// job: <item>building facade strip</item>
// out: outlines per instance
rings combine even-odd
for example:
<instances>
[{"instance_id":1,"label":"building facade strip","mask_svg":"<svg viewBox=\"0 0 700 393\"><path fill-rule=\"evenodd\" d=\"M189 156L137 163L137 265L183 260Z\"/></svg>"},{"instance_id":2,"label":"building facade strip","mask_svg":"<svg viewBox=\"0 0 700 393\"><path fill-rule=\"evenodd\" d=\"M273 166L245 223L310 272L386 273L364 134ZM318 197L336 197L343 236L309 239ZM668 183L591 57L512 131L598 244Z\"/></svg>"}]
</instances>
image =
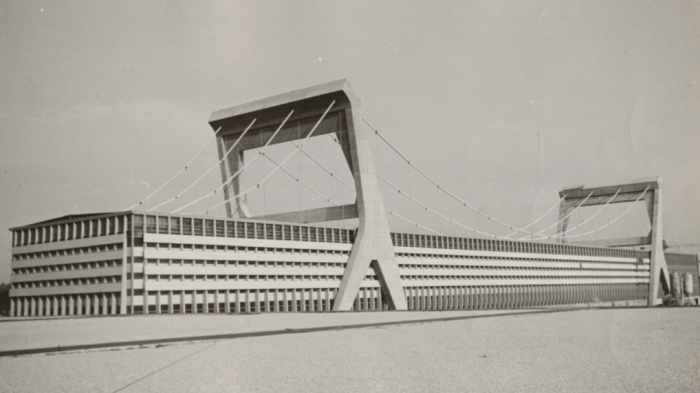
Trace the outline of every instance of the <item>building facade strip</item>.
<instances>
[{"instance_id":1,"label":"building facade strip","mask_svg":"<svg viewBox=\"0 0 700 393\"><path fill-rule=\"evenodd\" d=\"M509 276L527 278L535 276L550 277L598 277L602 278L607 277L649 277L649 271L624 271L620 272L616 271L582 271L550 270L508 270L486 269L471 269L464 271L452 271L445 269L399 269L402 277L440 276L449 277L482 277L486 278L497 277L504 277Z\"/></svg>"},{"instance_id":2,"label":"building facade strip","mask_svg":"<svg viewBox=\"0 0 700 393\"><path fill-rule=\"evenodd\" d=\"M551 254L540 254L517 252L481 251L471 250L443 249L430 249L410 247L394 247L399 258L403 255L423 255L427 256L432 255L458 256L488 258L516 258L520 260L549 260L572 261L585 261L615 263L628 263L632 264L639 263L640 259L636 258L622 257L612 257L581 255ZM650 259L646 257L647 262Z\"/></svg>"},{"instance_id":3,"label":"building facade strip","mask_svg":"<svg viewBox=\"0 0 700 393\"><path fill-rule=\"evenodd\" d=\"M106 261L121 260L125 250L117 250L115 251L106 251L82 254L77 254L60 256L12 261L11 265L13 269L20 268L26 268L44 266L52 266L70 264L94 262L101 262Z\"/></svg>"},{"instance_id":4,"label":"building facade strip","mask_svg":"<svg viewBox=\"0 0 700 393\"><path fill-rule=\"evenodd\" d=\"M147 250L144 251L144 258L151 259L185 260L228 261L257 261L308 263L321 263L325 262L338 263L343 263L347 262L347 254L327 254L275 252L254 251L248 252L222 252L200 251L157 250Z\"/></svg>"},{"instance_id":5,"label":"building facade strip","mask_svg":"<svg viewBox=\"0 0 700 393\"><path fill-rule=\"evenodd\" d=\"M400 265L433 265L463 267L480 266L484 266L500 268L548 268L571 269L596 269L649 270L649 264L607 263L598 262L580 261L573 262L569 261L551 260L544 261L537 259L529 260L525 260L517 258L499 259L495 258L468 258L464 257L456 258L438 258L430 256L425 258L417 257L398 257L397 261Z\"/></svg>"},{"instance_id":6,"label":"building facade strip","mask_svg":"<svg viewBox=\"0 0 700 393\"><path fill-rule=\"evenodd\" d=\"M151 243L157 244L161 243L170 244L223 246L281 249L346 251L350 251L352 247L351 243L322 242L304 241L252 239L229 237L213 237L190 235L173 235L151 234L146 233L143 237L146 244Z\"/></svg>"},{"instance_id":7,"label":"building facade strip","mask_svg":"<svg viewBox=\"0 0 700 393\"><path fill-rule=\"evenodd\" d=\"M274 281L270 280L262 281L216 281L191 281L187 282L165 281L147 282L145 287L147 291L172 291L183 290L187 291L214 290L268 290L285 289L289 290L298 289L321 289L326 288L337 289L341 280L280 280ZM362 284L367 287L379 288L379 283L372 281L366 281Z\"/></svg>"},{"instance_id":8,"label":"building facade strip","mask_svg":"<svg viewBox=\"0 0 700 393\"><path fill-rule=\"evenodd\" d=\"M13 277L13 282L20 282L41 281L52 280L73 279L86 278L107 277L120 276L123 267L119 266L118 267L98 268L75 270L54 271L48 272L36 273L20 274Z\"/></svg>"},{"instance_id":9,"label":"building facade strip","mask_svg":"<svg viewBox=\"0 0 700 393\"><path fill-rule=\"evenodd\" d=\"M526 285L569 285L588 284L592 285L605 284L640 283L648 283L648 277L626 278L564 278L560 277L556 278L537 278L505 277L501 278L479 279L481 278L455 279L448 280L442 279L421 278L411 279L402 279L403 288L419 286L437 286L442 287L465 286L469 287L480 286L490 286L494 287Z\"/></svg>"},{"instance_id":10,"label":"building facade strip","mask_svg":"<svg viewBox=\"0 0 700 393\"><path fill-rule=\"evenodd\" d=\"M271 275L302 275L306 276L311 275L315 276L320 275L342 275L345 269L343 266L333 267L282 267L260 266L205 266L151 265L146 265L144 272L147 275L245 275L258 275L262 276ZM368 275L374 275L373 271L368 271Z\"/></svg>"},{"instance_id":11,"label":"building facade strip","mask_svg":"<svg viewBox=\"0 0 700 393\"><path fill-rule=\"evenodd\" d=\"M112 283L108 284L91 284L81 285L59 286L45 287L25 288L13 289L12 297L45 296L50 295L62 295L77 294L94 293L117 292L121 289L123 283Z\"/></svg>"},{"instance_id":12,"label":"building facade strip","mask_svg":"<svg viewBox=\"0 0 700 393\"><path fill-rule=\"evenodd\" d=\"M511 252L525 254L542 254L571 255L622 258L649 258L651 254L647 251L642 251L574 245L558 243L554 244L529 241L514 241L453 237L399 233L390 233L393 247L440 249L503 252Z\"/></svg>"},{"instance_id":13,"label":"building facade strip","mask_svg":"<svg viewBox=\"0 0 700 393\"><path fill-rule=\"evenodd\" d=\"M201 276L228 277L228 278L252 276L271 278L290 276L335 276L342 275L344 267L281 267L259 266L239 267L235 266L225 267L214 266L208 267L155 265L157 266L147 266L144 271L147 278L151 281L151 276L161 277L180 276L187 276L194 277ZM621 270L603 269L597 270L567 269L532 269L528 268L510 269L493 269L474 267L455 269L447 269L439 267L414 268L410 267L400 267L399 271L402 276L416 276L437 275L450 277L475 276L489 277L494 276L517 276L521 277L538 276L589 276L593 277L600 276L637 276L641 277L649 275L649 270ZM375 277L375 273L369 269L365 277Z\"/></svg>"},{"instance_id":14,"label":"building facade strip","mask_svg":"<svg viewBox=\"0 0 700 393\"><path fill-rule=\"evenodd\" d=\"M124 234L116 234L114 235L109 235L70 240L47 243L19 246L12 248L12 255L21 254L63 250L68 249L109 245L123 243Z\"/></svg>"}]
</instances>

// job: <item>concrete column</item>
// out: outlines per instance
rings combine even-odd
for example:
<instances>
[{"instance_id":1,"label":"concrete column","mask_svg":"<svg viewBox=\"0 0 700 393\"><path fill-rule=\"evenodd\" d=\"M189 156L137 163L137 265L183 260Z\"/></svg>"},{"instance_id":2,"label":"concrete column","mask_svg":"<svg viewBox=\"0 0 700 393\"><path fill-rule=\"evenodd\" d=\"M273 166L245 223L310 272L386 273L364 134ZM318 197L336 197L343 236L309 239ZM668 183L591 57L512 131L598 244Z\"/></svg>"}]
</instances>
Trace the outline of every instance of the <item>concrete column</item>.
<instances>
[{"instance_id":1,"label":"concrete column","mask_svg":"<svg viewBox=\"0 0 700 393\"><path fill-rule=\"evenodd\" d=\"M192 306L192 314L196 314L197 312L197 307L196 290L194 290L193 289L191 298Z\"/></svg>"},{"instance_id":2,"label":"concrete column","mask_svg":"<svg viewBox=\"0 0 700 393\"><path fill-rule=\"evenodd\" d=\"M68 315L74 315L75 311L75 300L73 295L68 295Z\"/></svg>"},{"instance_id":3,"label":"concrete column","mask_svg":"<svg viewBox=\"0 0 700 393\"><path fill-rule=\"evenodd\" d=\"M60 315L67 315L67 310L66 297L62 295L63 296L60 296L60 306L61 312L60 310Z\"/></svg>"},{"instance_id":4,"label":"concrete column","mask_svg":"<svg viewBox=\"0 0 700 393\"><path fill-rule=\"evenodd\" d=\"M42 297L38 297L37 300L37 316L43 316L44 304L43 299Z\"/></svg>"},{"instance_id":5,"label":"concrete column","mask_svg":"<svg viewBox=\"0 0 700 393\"><path fill-rule=\"evenodd\" d=\"M279 312L280 310L280 294L278 289L275 289L272 295L273 301L273 305L270 311L275 312Z\"/></svg>"},{"instance_id":6,"label":"concrete column","mask_svg":"<svg viewBox=\"0 0 700 393\"><path fill-rule=\"evenodd\" d=\"M208 291L206 290L204 291L203 292L203 313L206 314L208 313L209 300L208 297Z\"/></svg>"},{"instance_id":7,"label":"concrete column","mask_svg":"<svg viewBox=\"0 0 700 393\"><path fill-rule=\"evenodd\" d=\"M185 309L185 293L184 291L180 291L180 312L181 314L185 314L186 310Z\"/></svg>"},{"instance_id":8,"label":"concrete column","mask_svg":"<svg viewBox=\"0 0 700 393\"><path fill-rule=\"evenodd\" d=\"M326 294L326 304L325 311L329 312L330 311L332 310L332 299L331 292L330 288L326 288L325 292Z\"/></svg>"},{"instance_id":9,"label":"concrete column","mask_svg":"<svg viewBox=\"0 0 700 393\"><path fill-rule=\"evenodd\" d=\"M451 288L449 287L443 287L442 289L441 287L442 297L442 309L445 310L450 310L451 306Z\"/></svg>"},{"instance_id":10,"label":"concrete column","mask_svg":"<svg viewBox=\"0 0 700 393\"><path fill-rule=\"evenodd\" d=\"M407 298L408 310L414 310L414 306L413 289L414 288L411 287L407 288ZM379 291L381 294L381 289Z\"/></svg>"},{"instance_id":11,"label":"concrete column","mask_svg":"<svg viewBox=\"0 0 700 393\"><path fill-rule=\"evenodd\" d=\"M142 299L143 297L142 306L142 310L143 308L142 314L146 315L149 314L149 293L148 291L144 289ZM132 307L132 313L135 313L133 304Z\"/></svg>"},{"instance_id":12,"label":"concrete column","mask_svg":"<svg viewBox=\"0 0 700 393\"><path fill-rule=\"evenodd\" d=\"M299 293L300 297L300 310L298 311L305 312L306 312L306 294L304 289L301 289Z\"/></svg>"},{"instance_id":13,"label":"concrete column","mask_svg":"<svg viewBox=\"0 0 700 393\"><path fill-rule=\"evenodd\" d=\"M368 287L365 287L363 293L363 309L368 312L371 308L372 300L373 295L372 288Z\"/></svg>"},{"instance_id":14,"label":"concrete column","mask_svg":"<svg viewBox=\"0 0 700 393\"><path fill-rule=\"evenodd\" d=\"M261 312L260 306L261 300L260 294L260 290L255 290L254 293L254 307L251 307L251 310L255 312Z\"/></svg>"},{"instance_id":15,"label":"concrete column","mask_svg":"<svg viewBox=\"0 0 700 393\"><path fill-rule=\"evenodd\" d=\"M465 294L465 300L464 309L472 309L473 307L472 292L472 287L468 286L465 286L464 290Z\"/></svg>"},{"instance_id":16,"label":"concrete column","mask_svg":"<svg viewBox=\"0 0 700 393\"><path fill-rule=\"evenodd\" d=\"M174 295L173 291L168 291L168 312L169 314L173 314L174 312Z\"/></svg>"},{"instance_id":17,"label":"concrete column","mask_svg":"<svg viewBox=\"0 0 700 393\"><path fill-rule=\"evenodd\" d=\"M559 304L569 304L569 289L567 285L557 285L561 294L561 296L559 296Z\"/></svg>"},{"instance_id":18,"label":"concrete column","mask_svg":"<svg viewBox=\"0 0 700 393\"><path fill-rule=\"evenodd\" d=\"M92 314L95 315L99 315L100 311L100 306L98 294L93 294L92 304L93 306L93 310Z\"/></svg>"},{"instance_id":19,"label":"concrete column","mask_svg":"<svg viewBox=\"0 0 700 393\"><path fill-rule=\"evenodd\" d=\"M86 315L90 315L91 307L91 302L90 295L88 294L85 295L84 306L85 310L84 314Z\"/></svg>"},{"instance_id":20,"label":"concrete column","mask_svg":"<svg viewBox=\"0 0 700 393\"><path fill-rule=\"evenodd\" d=\"M480 302L480 287L477 286L473 286L469 288L470 292L470 309L475 309L473 310L479 309L481 305Z\"/></svg>"},{"instance_id":21,"label":"concrete column","mask_svg":"<svg viewBox=\"0 0 700 393\"><path fill-rule=\"evenodd\" d=\"M239 313L241 312L241 297L240 290L236 290L234 295L235 301L235 308L234 312Z\"/></svg>"},{"instance_id":22,"label":"concrete column","mask_svg":"<svg viewBox=\"0 0 700 393\"><path fill-rule=\"evenodd\" d=\"M225 302L225 312L226 314L230 314L231 313L231 309L230 305L231 301L230 290L227 289L225 292L224 298Z\"/></svg>"},{"instance_id":23,"label":"concrete column","mask_svg":"<svg viewBox=\"0 0 700 393\"><path fill-rule=\"evenodd\" d=\"M431 294L431 288L427 286L423 288L424 290L424 301L423 310L430 310L432 301Z\"/></svg>"},{"instance_id":24,"label":"concrete column","mask_svg":"<svg viewBox=\"0 0 700 393\"><path fill-rule=\"evenodd\" d=\"M282 302L283 300L282 307L282 312L289 312L289 305L290 295L288 289L283 289L282 294Z\"/></svg>"},{"instance_id":25,"label":"concrete column","mask_svg":"<svg viewBox=\"0 0 700 393\"><path fill-rule=\"evenodd\" d=\"M102 294L102 313L103 315L107 315L108 313L108 298L107 294Z\"/></svg>"},{"instance_id":26,"label":"concrete column","mask_svg":"<svg viewBox=\"0 0 700 393\"><path fill-rule=\"evenodd\" d=\"M76 315L83 315L83 300L82 295L76 295Z\"/></svg>"},{"instance_id":27,"label":"concrete column","mask_svg":"<svg viewBox=\"0 0 700 393\"><path fill-rule=\"evenodd\" d=\"M16 300L15 298L11 298L10 301L10 316L12 317L17 316L16 313L16 308L17 310L16 304Z\"/></svg>"},{"instance_id":28,"label":"concrete column","mask_svg":"<svg viewBox=\"0 0 700 393\"><path fill-rule=\"evenodd\" d=\"M261 298L263 302L263 306L262 306L260 311L265 312L271 312L273 307L273 305L271 305L274 295L271 293L269 289L264 289Z\"/></svg>"},{"instance_id":29,"label":"concrete column","mask_svg":"<svg viewBox=\"0 0 700 393\"><path fill-rule=\"evenodd\" d=\"M314 312L317 311L316 306L315 291L313 288L309 290L309 310L310 312Z\"/></svg>"}]
</instances>

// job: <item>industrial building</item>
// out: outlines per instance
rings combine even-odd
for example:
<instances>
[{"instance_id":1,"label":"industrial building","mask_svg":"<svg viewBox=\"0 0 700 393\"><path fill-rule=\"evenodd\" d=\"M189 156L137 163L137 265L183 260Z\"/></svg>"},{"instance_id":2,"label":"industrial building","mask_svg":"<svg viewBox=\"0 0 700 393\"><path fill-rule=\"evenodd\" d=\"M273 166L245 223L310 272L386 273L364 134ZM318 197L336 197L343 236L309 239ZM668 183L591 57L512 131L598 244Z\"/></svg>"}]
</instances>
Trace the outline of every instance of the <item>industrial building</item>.
<instances>
[{"instance_id":1,"label":"industrial building","mask_svg":"<svg viewBox=\"0 0 700 393\"><path fill-rule=\"evenodd\" d=\"M344 79L213 113L210 123L217 132L227 218L217 218L204 214L178 214L130 209L119 212L67 216L10 229L12 236L11 316L144 314L155 313L308 312L363 310L433 310L514 308L615 302L627 305L658 305L660 295L669 292L669 271L688 271L698 277L697 255L664 254L662 244L660 181L656 180L604 187L579 188L562 191L558 242L518 241L496 237L491 239L390 232L383 207L360 115L359 97ZM254 217L246 207L237 176L244 167L244 151L309 137L313 134L335 133L353 175L358 196L355 204ZM567 219L577 207L634 201L647 203L652 230L647 237L606 241L604 247L566 242ZM320 223L351 218L360 219L357 230L324 227ZM648 244L649 251L622 248ZM244 138L251 127L259 131L253 138Z\"/></svg>"}]
</instances>

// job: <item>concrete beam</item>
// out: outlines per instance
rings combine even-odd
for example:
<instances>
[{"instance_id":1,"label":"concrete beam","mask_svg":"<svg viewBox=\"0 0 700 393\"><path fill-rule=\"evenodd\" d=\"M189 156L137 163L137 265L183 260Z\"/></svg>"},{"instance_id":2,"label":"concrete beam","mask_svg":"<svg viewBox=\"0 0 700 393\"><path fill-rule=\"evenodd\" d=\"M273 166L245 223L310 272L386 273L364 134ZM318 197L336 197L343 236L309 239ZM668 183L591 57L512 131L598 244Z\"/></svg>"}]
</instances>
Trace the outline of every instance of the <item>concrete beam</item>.
<instances>
[{"instance_id":1,"label":"concrete beam","mask_svg":"<svg viewBox=\"0 0 700 393\"><path fill-rule=\"evenodd\" d=\"M313 223L358 218L357 204L349 204L347 205L319 208L302 211L282 213L257 216L250 218L261 220L285 222L304 223Z\"/></svg>"}]
</instances>

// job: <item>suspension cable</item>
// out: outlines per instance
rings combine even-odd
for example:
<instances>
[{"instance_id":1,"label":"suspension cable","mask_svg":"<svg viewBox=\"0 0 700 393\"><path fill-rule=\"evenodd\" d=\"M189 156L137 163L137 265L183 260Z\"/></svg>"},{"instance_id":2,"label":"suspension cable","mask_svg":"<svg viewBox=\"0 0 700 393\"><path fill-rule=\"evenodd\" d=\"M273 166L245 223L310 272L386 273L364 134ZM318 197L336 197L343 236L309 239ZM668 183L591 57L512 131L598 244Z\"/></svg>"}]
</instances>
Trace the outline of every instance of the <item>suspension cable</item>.
<instances>
[{"instance_id":1,"label":"suspension cable","mask_svg":"<svg viewBox=\"0 0 700 393\"><path fill-rule=\"evenodd\" d=\"M442 235L440 232L424 226L417 223L407 218L402 216L395 212L386 208L384 208L385 211L389 213L389 214L397 217L405 221L410 223L419 228L421 228L437 234Z\"/></svg>"},{"instance_id":2,"label":"suspension cable","mask_svg":"<svg viewBox=\"0 0 700 393\"><path fill-rule=\"evenodd\" d=\"M635 220L639 227L641 232L644 233L644 229L643 226L640 221L635 211L633 209L632 212L635 218Z\"/></svg>"},{"instance_id":3,"label":"suspension cable","mask_svg":"<svg viewBox=\"0 0 700 393\"><path fill-rule=\"evenodd\" d=\"M565 199L567 195L565 194L548 210L542 215L538 218L529 224L522 228L523 229L529 228L538 222L550 213L555 208L560 205L561 201ZM518 231L514 231L504 236L506 239L513 235L518 233Z\"/></svg>"},{"instance_id":4,"label":"suspension cable","mask_svg":"<svg viewBox=\"0 0 700 393\"><path fill-rule=\"evenodd\" d=\"M615 234L616 238L619 238L619 235L615 227L611 227L611 228ZM607 210L604 208L603 210L605 211L606 217L609 223L610 221L610 217Z\"/></svg>"},{"instance_id":5,"label":"suspension cable","mask_svg":"<svg viewBox=\"0 0 700 393\"><path fill-rule=\"evenodd\" d=\"M648 186L640 195L624 212L608 223L596 229L581 234L566 236L567 231L560 234L545 237L536 240L541 240L555 238L576 238L585 236L599 231L612 225L626 214L639 202L649 188ZM611 198L605 206L612 200ZM597 213L601 211L599 210Z\"/></svg>"},{"instance_id":6,"label":"suspension cable","mask_svg":"<svg viewBox=\"0 0 700 393\"><path fill-rule=\"evenodd\" d=\"M454 225L461 227L475 233L499 239L509 240L504 237L484 232L460 223L455 220L457 219L452 219L440 213L414 198L398 188L383 177L375 172L375 175L381 180L392 188L400 194L413 202L425 210L449 222Z\"/></svg>"},{"instance_id":7,"label":"suspension cable","mask_svg":"<svg viewBox=\"0 0 700 393\"><path fill-rule=\"evenodd\" d=\"M227 186L231 182L238 176L251 164L258 158L265 153L265 150L277 134L282 128L286 123L291 116L295 110L291 110L290 112L284 120L265 144L259 154L254 156L242 167L232 175L225 181L219 186L211 192L173 211L170 213L176 213L194 204L215 194L220 190Z\"/></svg>"},{"instance_id":8,"label":"suspension cable","mask_svg":"<svg viewBox=\"0 0 700 393\"><path fill-rule=\"evenodd\" d=\"M216 208L232 200L248 193L260 187L268 179L283 165L300 150L301 150L303 146L312 135L335 103L334 99L329 106L319 119L306 137L305 137L300 145L270 172L256 185L250 188L239 194L229 198L220 203L213 206L205 211L206 214L211 210ZM195 202L192 202L186 206L189 206Z\"/></svg>"},{"instance_id":9,"label":"suspension cable","mask_svg":"<svg viewBox=\"0 0 700 393\"><path fill-rule=\"evenodd\" d=\"M148 209L149 212L177 199L183 195L193 187L207 175L218 166L227 158L229 154L242 139L248 131L253 125L257 121L254 119L235 142L225 153L221 159L207 170L182 191L172 198L152 208Z\"/></svg>"},{"instance_id":10,"label":"suspension cable","mask_svg":"<svg viewBox=\"0 0 700 393\"><path fill-rule=\"evenodd\" d=\"M536 235L539 236L546 236L541 234L545 232L561 223L570 218L573 214L575 212L582 206L586 203L589 198L593 195L594 191L591 191L582 202L577 205L571 212L561 219L544 229L537 232ZM534 236L525 236L523 237L516 240L534 240ZM585 222L582 222L581 225L585 224ZM532 239L526 239L530 237Z\"/></svg>"},{"instance_id":11,"label":"suspension cable","mask_svg":"<svg viewBox=\"0 0 700 393\"><path fill-rule=\"evenodd\" d=\"M301 152L309 158L315 163L319 166L325 171L332 177L333 177L344 185L344 186L353 191L355 191L355 189L344 181L338 177L331 171L304 150L302 149L301 148ZM299 147L292 141L291 143L296 147ZM330 134L326 134L329 135L330 137Z\"/></svg>"},{"instance_id":12,"label":"suspension cable","mask_svg":"<svg viewBox=\"0 0 700 393\"><path fill-rule=\"evenodd\" d=\"M585 221L585 220L582 215L579 209L577 212L579 217L581 221L581 222ZM591 240L595 240L594 236L591 233ZM586 229L585 225L584 227L584 231Z\"/></svg>"},{"instance_id":13,"label":"suspension cable","mask_svg":"<svg viewBox=\"0 0 700 393\"><path fill-rule=\"evenodd\" d=\"M586 220L573 227L569 228L560 234L553 235L556 237L565 237L566 234L570 232L575 230L593 219L596 215L605 210L605 209L617 196L621 190L621 188L619 188L615 194L604 204L602 208L597 211L591 216ZM642 194L643 196L643 193L647 191L645 190Z\"/></svg>"},{"instance_id":14,"label":"suspension cable","mask_svg":"<svg viewBox=\"0 0 700 393\"><path fill-rule=\"evenodd\" d=\"M329 202L337 206L341 205L330 198L329 198L324 195L316 190L312 187L301 180L282 167L281 169L284 171L298 182L328 201ZM415 226L440 235L440 232L424 226L417 223L391 210L384 208L384 210L390 214L407 222ZM333 177L334 177L340 181L352 190L355 191L355 189L348 185L343 182L338 177L334 176L332 172L328 171L322 164L317 161L310 155L305 154L325 170ZM275 164L277 163L267 156L265 156L269 159Z\"/></svg>"},{"instance_id":15,"label":"suspension cable","mask_svg":"<svg viewBox=\"0 0 700 393\"><path fill-rule=\"evenodd\" d=\"M210 138L200 149L184 167L159 187L152 193L148 195L142 200L135 204L123 210L125 211L134 209L136 207L140 206L147 201L180 175L185 172L194 161L204 150L208 146L211 141ZM223 127L219 127L215 132L215 141L217 135L222 128Z\"/></svg>"},{"instance_id":16,"label":"suspension cable","mask_svg":"<svg viewBox=\"0 0 700 393\"><path fill-rule=\"evenodd\" d=\"M495 222L501 225L517 232L525 233L529 235L535 235L535 233L519 228L513 226L491 216L474 207L458 197L446 189L434 180L414 164L392 144L375 128L363 117L363 120L375 133L381 139L405 161L410 166L423 176L426 179L440 190L464 206L484 217L491 221Z\"/></svg>"},{"instance_id":17,"label":"suspension cable","mask_svg":"<svg viewBox=\"0 0 700 393\"><path fill-rule=\"evenodd\" d=\"M304 186L328 202L337 206L340 206L340 204L331 199L303 181L301 179L290 172L278 163L268 155L264 156L275 165L280 165L280 169L286 173L291 177L297 182Z\"/></svg>"}]
</instances>

